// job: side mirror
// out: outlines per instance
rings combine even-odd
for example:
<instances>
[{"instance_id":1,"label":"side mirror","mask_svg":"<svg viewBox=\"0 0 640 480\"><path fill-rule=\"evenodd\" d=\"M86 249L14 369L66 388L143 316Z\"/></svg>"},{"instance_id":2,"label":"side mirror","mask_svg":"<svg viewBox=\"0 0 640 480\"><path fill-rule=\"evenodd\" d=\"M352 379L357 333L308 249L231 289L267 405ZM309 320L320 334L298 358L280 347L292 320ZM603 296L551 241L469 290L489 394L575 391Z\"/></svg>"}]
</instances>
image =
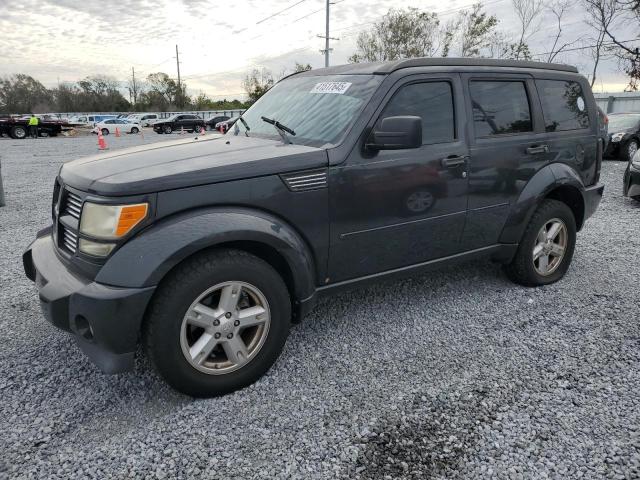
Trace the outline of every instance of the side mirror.
<instances>
[{"instance_id":1,"label":"side mirror","mask_svg":"<svg viewBox=\"0 0 640 480\"><path fill-rule=\"evenodd\" d=\"M381 122L379 129L372 132L365 146L368 150L393 150L419 148L422 144L422 121L420 117L416 116L396 116L384 118Z\"/></svg>"}]
</instances>

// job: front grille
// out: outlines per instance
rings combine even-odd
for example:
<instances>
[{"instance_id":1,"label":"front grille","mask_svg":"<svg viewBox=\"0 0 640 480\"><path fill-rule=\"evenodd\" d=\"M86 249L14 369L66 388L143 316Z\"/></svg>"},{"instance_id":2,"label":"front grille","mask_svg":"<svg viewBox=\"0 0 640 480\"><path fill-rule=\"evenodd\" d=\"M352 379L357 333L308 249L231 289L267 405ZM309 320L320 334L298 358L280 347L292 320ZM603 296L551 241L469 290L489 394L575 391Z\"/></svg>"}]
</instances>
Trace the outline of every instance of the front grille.
<instances>
[{"instance_id":1,"label":"front grille","mask_svg":"<svg viewBox=\"0 0 640 480\"><path fill-rule=\"evenodd\" d=\"M80 219L80 217L82 206L82 199L77 195L69 191L66 191L63 208L61 210L61 215L69 215L78 220Z\"/></svg>"},{"instance_id":2,"label":"front grille","mask_svg":"<svg viewBox=\"0 0 640 480\"><path fill-rule=\"evenodd\" d=\"M61 230L62 235L61 238L61 243L63 247L71 253L75 253L77 249L78 238L76 233L72 231L66 226L62 225Z\"/></svg>"}]
</instances>

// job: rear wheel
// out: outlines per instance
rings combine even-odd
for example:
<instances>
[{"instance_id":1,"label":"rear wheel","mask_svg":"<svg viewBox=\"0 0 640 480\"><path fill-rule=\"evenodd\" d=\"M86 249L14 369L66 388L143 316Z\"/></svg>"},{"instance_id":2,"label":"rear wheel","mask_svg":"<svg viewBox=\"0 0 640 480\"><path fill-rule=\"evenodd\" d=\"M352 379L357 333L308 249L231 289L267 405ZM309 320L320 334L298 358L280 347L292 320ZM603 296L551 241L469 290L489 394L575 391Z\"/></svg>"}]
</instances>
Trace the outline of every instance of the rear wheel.
<instances>
[{"instance_id":1,"label":"rear wheel","mask_svg":"<svg viewBox=\"0 0 640 480\"><path fill-rule=\"evenodd\" d=\"M23 139L27 137L27 130L24 126L18 125L11 127L10 134L10 136L15 139Z\"/></svg>"},{"instance_id":2,"label":"rear wheel","mask_svg":"<svg viewBox=\"0 0 640 480\"><path fill-rule=\"evenodd\" d=\"M139 133L139 129L136 127L132 127L131 129L131 133L134 134L135 134Z\"/></svg>"},{"instance_id":3,"label":"rear wheel","mask_svg":"<svg viewBox=\"0 0 640 480\"><path fill-rule=\"evenodd\" d=\"M107 128L103 128L101 131L102 135L104 136L109 135L110 132L109 131Z\"/></svg>"},{"instance_id":4,"label":"rear wheel","mask_svg":"<svg viewBox=\"0 0 640 480\"><path fill-rule=\"evenodd\" d=\"M155 296L145 322L144 342L147 353L160 374L172 387L186 394L199 397L217 396L248 386L262 376L278 358L286 341L290 327L291 305L287 288L278 273L266 262L245 252L234 250L221 250L198 255L178 268L159 288Z\"/></svg>"},{"instance_id":5,"label":"rear wheel","mask_svg":"<svg viewBox=\"0 0 640 480\"><path fill-rule=\"evenodd\" d=\"M524 233L516 254L512 262L505 267L506 274L514 282L527 286L539 286L553 283L559 280L564 276L570 265L575 247L576 235L576 225L573 213L567 205L560 201L548 199L543 201L534 214Z\"/></svg>"}]
</instances>

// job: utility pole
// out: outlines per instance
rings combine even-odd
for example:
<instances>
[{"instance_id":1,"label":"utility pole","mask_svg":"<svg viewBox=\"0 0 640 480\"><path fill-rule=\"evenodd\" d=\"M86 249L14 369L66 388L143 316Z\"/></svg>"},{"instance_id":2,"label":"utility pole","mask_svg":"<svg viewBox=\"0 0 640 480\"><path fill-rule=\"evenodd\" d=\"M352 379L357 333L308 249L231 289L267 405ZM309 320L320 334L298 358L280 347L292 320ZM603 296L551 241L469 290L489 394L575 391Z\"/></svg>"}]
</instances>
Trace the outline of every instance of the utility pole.
<instances>
[{"instance_id":1,"label":"utility pole","mask_svg":"<svg viewBox=\"0 0 640 480\"><path fill-rule=\"evenodd\" d=\"M325 67L329 67L329 55L332 50L329 46L329 40L339 40L339 38L334 38L329 36L330 28L330 7L331 3L330 0L326 0L326 21L325 36L319 35L318 34L318 38L325 38L325 49L319 51L325 55Z\"/></svg>"},{"instance_id":2,"label":"utility pole","mask_svg":"<svg viewBox=\"0 0 640 480\"><path fill-rule=\"evenodd\" d=\"M178 85L178 89L176 101L178 107L181 108L182 102L181 104L182 98L181 80L180 75L180 68L179 55L178 46L176 43L176 57L177 69Z\"/></svg>"},{"instance_id":3,"label":"utility pole","mask_svg":"<svg viewBox=\"0 0 640 480\"><path fill-rule=\"evenodd\" d=\"M132 81L130 91L130 96L133 101L132 104L133 102L134 108L137 103L137 85L135 77L135 70L133 66L132 67Z\"/></svg>"}]
</instances>

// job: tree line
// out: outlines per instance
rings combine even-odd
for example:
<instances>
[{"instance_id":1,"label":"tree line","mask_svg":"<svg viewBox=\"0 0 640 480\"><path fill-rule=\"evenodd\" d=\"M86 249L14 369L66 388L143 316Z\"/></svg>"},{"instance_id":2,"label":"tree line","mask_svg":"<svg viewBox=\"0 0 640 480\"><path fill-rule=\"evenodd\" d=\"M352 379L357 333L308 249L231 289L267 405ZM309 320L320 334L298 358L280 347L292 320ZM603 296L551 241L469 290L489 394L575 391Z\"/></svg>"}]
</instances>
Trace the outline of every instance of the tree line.
<instances>
[{"instance_id":1,"label":"tree line","mask_svg":"<svg viewBox=\"0 0 640 480\"><path fill-rule=\"evenodd\" d=\"M148 75L144 81L136 81L130 80L124 89L125 94L129 92L129 100L124 96L121 83L110 77L102 75L90 76L76 82L65 82L53 88L46 88L40 81L26 74L18 74L0 79L0 113L89 112L151 111L194 110L219 110L242 109L247 108L247 103L238 99L230 100L213 100L203 93L192 96L187 95L187 85L182 81L180 85L164 71Z\"/></svg>"}]
</instances>

